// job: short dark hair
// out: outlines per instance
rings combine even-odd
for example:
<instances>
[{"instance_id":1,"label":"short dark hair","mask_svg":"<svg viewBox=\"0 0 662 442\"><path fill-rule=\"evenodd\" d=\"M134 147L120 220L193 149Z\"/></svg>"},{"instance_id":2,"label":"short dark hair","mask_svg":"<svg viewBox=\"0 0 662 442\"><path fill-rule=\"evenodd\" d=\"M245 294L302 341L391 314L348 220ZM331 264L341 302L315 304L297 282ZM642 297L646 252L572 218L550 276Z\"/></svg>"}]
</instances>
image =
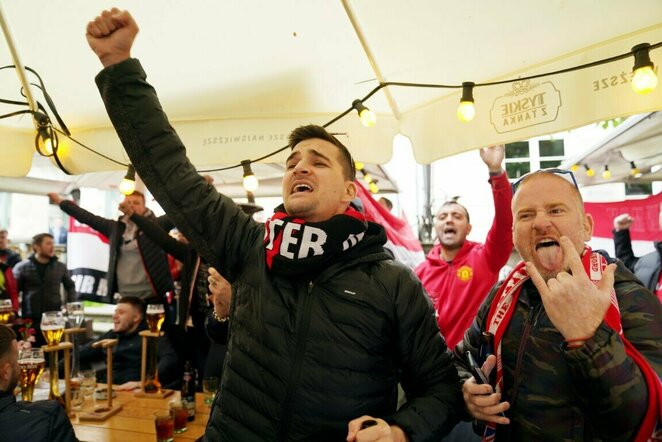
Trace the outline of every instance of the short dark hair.
<instances>
[{"instance_id":1,"label":"short dark hair","mask_svg":"<svg viewBox=\"0 0 662 442\"><path fill-rule=\"evenodd\" d=\"M138 196L142 198L144 202L145 200L146 202L145 196L142 192L135 190L130 194L126 196Z\"/></svg>"},{"instance_id":2,"label":"short dark hair","mask_svg":"<svg viewBox=\"0 0 662 442\"><path fill-rule=\"evenodd\" d=\"M388 198L384 197L380 197L380 201L382 201L383 200L387 207L391 210L393 209L393 203Z\"/></svg>"},{"instance_id":3,"label":"short dark hair","mask_svg":"<svg viewBox=\"0 0 662 442\"><path fill-rule=\"evenodd\" d=\"M289 136L289 146L291 150L300 142L310 139L320 139L329 142L337 147L340 151L343 165L345 178L351 181L355 181L356 177L356 171L354 162L350 152L339 140L332 135L322 126L310 124L312 125L300 126L292 131Z\"/></svg>"},{"instance_id":4,"label":"short dark hair","mask_svg":"<svg viewBox=\"0 0 662 442\"><path fill-rule=\"evenodd\" d=\"M34 236L33 235L32 242L32 246L41 245L41 244L46 237L48 237L52 239L54 239L54 237L49 233L41 233Z\"/></svg>"},{"instance_id":5,"label":"short dark hair","mask_svg":"<svg viewBox=\"0 0 662 442\"><path fill-rule=\"evenodd\" d=\"M0 326L0 359L3 359L5 357L12 347L12 342L17 339L15 332L10 327L4 326Z\"/></svg>"},{"instance_id":6,"label":"short dark hair","mask_svg":"<svg viewBox=\"0 0 662 442\"><path fill-rule=\"evenodd\" d=\"M118 302L118 304L129 304L139 311L144 319L146 315L146 311L147 307L145 302L141 298L134 296L123 296Z\"/></svg>"},{"instance_id":7,"label":"short dark hair","mask_svg":"<svg viewBox=\"0 0 662 442\"><path fill-rule=\"evenodd\" d=\"M470 223L470 217L468 211L465 206L464 206L456 201L458 200L453 199L452 200L446 201L441 205L437 211L438 213L439 211L443 207L444 207L452 205L456 205L462 208L464 211L466 215L467 219L467 223Z\"/></svg>"}]
</instances>

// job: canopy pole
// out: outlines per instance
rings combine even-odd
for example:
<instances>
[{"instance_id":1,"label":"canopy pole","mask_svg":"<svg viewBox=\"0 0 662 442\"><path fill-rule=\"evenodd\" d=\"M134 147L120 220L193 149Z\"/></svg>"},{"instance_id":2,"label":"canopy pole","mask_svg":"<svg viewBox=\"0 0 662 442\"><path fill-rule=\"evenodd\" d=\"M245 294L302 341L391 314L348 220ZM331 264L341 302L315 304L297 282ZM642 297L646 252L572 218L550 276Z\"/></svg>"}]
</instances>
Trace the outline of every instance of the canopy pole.
<instances>
[{"instance_id":1,"label":"canopy pole","mask_svg":"<svg viewBox=\"0 0 662 442\"><path fill-rule=\"evenodd\" d=\"M0 24L12 58L18 78L23 88L29 107L32 112L37 112L38 110L37 104L32 93L25 69L21 61L18 53L8 24L5 19L4 10L2 9L2 5L0 2ZM33 121L36 127L38 126L33 117Z\"/></svg>"},{"instance_id":2,"label":"canopy pole","mask_svg":"<svg viewBox=\"0 0 662 442\"><path fill-rule=\"evenodd\" d=\"M374 73L375 73L377 79L380 84L386 82L376 62L375 58L354 12L348 0L342 0L342 3L353 28L366 55ZM389 105L397 121L401 119L401 115L399 108L388 87L382 89Z\"/></svg>"}]
</instances>

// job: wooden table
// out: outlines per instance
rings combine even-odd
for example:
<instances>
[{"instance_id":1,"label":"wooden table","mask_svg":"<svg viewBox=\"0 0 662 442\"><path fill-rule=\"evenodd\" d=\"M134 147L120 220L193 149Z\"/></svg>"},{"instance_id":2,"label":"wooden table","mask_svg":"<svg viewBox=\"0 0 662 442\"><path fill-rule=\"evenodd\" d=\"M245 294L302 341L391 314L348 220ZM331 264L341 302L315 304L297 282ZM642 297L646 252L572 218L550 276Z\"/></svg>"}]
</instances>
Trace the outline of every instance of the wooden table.
<instances>
[{"instance_id":1,"label":"wooden table","mask_svg":"<svg viewBox=\"0 0 662 442\"><path fill-rule=\"evenodd\" d=\"M79 422L77 415L71 418L75 434L81 441L100 442L133 442L156 441L156 434L153 413L157 410L168 409L170 402L180 399L180 393L176 392L168 397L160 399L144 398L136 398L133 392L117 391L117 397L113 399L113 403L119 403L124 406L119 413L102 422L85 421ZM174 441L184 442L198 439L204 434L210 411L210 407L204 404L203 393L196 393L196 413L195 420L188 423L187 431L174 435ZM83 410L87 411L92 409L92 402L88 399ZM102 406L106 402L97 400L97 406Z\"/></svg>"}]
</instances>

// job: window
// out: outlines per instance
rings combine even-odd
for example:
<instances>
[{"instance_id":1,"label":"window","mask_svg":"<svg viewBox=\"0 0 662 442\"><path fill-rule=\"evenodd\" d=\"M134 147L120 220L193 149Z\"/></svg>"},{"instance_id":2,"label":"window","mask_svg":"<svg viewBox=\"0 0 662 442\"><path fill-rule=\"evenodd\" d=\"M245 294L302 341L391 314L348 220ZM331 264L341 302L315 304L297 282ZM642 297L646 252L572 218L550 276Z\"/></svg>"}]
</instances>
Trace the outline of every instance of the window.
<instances>
[{"instance_id":1,"label":"window","mask_svg":"<svg viewBox=\"0 0 662 442\"><path fill-rule=\"evenodd\" d=\"M524 141L506 144L505 153L505 167L509 178L514 180L529 172L544 168L549 168L558 167L564 159L565 153L564 139L545 139L541 140L533 139L534 140Z\"/></svg>"},{"instance_id":2,"label":"window","mask_svg":"<svg viewBox=\"0 0 662 442\"><path fill-rule=\"evenodd\" d=\"M632 196L643 195L647 196L653 194L652 187L652 183L647 183L641 182L643 183L625 183L625 196Z\"/></svg>"}]
</instances>

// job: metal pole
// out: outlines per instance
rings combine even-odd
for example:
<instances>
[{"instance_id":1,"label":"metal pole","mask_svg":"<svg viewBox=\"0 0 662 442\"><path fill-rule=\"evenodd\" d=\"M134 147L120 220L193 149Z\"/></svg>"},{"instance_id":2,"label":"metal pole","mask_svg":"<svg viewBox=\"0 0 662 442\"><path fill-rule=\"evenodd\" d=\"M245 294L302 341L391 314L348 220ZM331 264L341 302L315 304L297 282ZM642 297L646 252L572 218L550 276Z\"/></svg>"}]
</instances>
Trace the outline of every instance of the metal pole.
<instances>
[{"instance_id":1,"label":"metal pole","mask_svg":"<svg viewBox=\"0 0 662 442\"><path fill-rule=\"evenodd\" d=\"M0 24L12 58L18 78L22 85L30 110L34 112L38 110L37 104L32 93L29 82L27 78L25 70L15 46L9 26L5 19L5 17L1 2L0 3ZM37 122L33 120L36 128L37 126Z\"/></svg>"}]
</instances>

